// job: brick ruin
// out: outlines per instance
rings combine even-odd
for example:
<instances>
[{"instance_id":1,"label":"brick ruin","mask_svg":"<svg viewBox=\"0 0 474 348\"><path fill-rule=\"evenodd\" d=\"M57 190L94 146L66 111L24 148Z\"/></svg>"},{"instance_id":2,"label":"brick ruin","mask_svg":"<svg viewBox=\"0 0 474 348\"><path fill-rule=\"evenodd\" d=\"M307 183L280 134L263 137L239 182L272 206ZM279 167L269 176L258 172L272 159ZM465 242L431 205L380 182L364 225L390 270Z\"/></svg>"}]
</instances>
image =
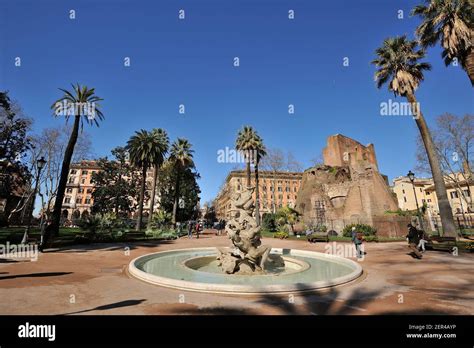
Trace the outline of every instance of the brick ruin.
<instances>
[{"instance_id":1,"label":"brick ruin","mask_svg":"<svg viewBox=\"0 0 474 348\"><path fill-rule=\"evenodd\" d=\"M378 235L395 236L403 234L406 227L405 220L383 214L388 210L397 210L398 206L396 198L389 187L387 177L379 173L374 146L370 144L365 146L354 140L345 136L338 134L328 138L326 147L323 151L324 164L313 167L305 170L295 206L297 211L301 213L305 224L314 225L321 224L327 226L328 230L334 230L340 234L345 225L353 223L362 223L372 225L378 229Z\"/></svg>"}]
</instances>

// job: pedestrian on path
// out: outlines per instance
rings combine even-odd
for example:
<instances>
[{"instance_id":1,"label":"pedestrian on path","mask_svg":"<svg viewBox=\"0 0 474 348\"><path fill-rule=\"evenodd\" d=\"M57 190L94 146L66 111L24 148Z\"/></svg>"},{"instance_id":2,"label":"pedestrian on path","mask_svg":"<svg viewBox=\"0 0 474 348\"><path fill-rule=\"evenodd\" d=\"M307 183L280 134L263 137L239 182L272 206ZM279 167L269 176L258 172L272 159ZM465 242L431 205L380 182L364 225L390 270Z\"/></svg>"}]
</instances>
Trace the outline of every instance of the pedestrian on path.
<instances>
[{"instance_id":1,"label":"pedestrian on path","mask_svg":"<svg viewBox=\"0 0 474 348\"><path fill-rule=\"evenodd\" d=\"M422 259L422 255L419 251L417 247L419 243L419 233L417 229L410 223L407 225L408 229L408 233L406 237L409 245L409 248L417 259Z\"/></svg>"}]
</instances>

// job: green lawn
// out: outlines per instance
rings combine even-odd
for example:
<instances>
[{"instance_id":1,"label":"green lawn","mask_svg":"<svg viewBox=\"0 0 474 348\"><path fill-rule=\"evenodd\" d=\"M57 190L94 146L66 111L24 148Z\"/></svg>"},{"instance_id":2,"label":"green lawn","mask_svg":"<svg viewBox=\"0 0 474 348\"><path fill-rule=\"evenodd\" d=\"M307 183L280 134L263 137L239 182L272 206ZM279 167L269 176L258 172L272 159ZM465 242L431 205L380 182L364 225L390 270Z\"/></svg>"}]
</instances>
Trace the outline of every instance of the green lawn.
<instances>
[{"instance_id":1,"label":"green lawn","mask_svg":"<svg viewBox=\"0 0 474 348\"><path fill-rule=\"evenodd\" d=\"M7 241L18 243L20 242L23 236L25 229L24 227L9 227L5 228L0 228L0 243L4 243ZM59 237L65 238L64 237L73 239L76 234L82 231L78 228L66 228L64 227L59 229ZM29 237L40 239L40 229L37 227L32 227L30 230Z\"/></svg>"}]
</instances>

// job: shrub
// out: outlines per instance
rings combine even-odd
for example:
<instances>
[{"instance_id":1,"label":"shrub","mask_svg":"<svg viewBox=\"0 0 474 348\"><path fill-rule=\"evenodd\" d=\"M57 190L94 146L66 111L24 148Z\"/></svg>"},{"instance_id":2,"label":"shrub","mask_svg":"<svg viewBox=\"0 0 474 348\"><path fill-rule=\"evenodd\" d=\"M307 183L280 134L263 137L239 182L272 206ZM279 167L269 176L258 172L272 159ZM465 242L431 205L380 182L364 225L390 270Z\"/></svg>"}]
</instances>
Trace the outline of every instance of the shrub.
<instances>
[{"instance_id":1,"label":"shrub","mask_svg":"<svg viewBox=\"0 0 474 348\"><path fill-rule=\"evenodd\" d=\"M164 227L170 224L172 219L172 215L169 213L161 210L157 210L153 215L151 219L151 227L155 229L159 229Z\"/></svg>"},{"instance_id":2,"label":"shrub","mask_svg":"<svg viewBox=\"0 0 474 348\"><path fill-rule=\"evenodd\" d=\"M274 231L276 230L275 214L269 213L267 213L263 215L262 224L262 229L273 232Z\"/></svg>"},{"instance_id":3,"label":"shrub","mask_svg":"<svg viewBox=\"0 0 474 348\"><path fill-rule=\"evenodd\" d=\"M90 215L78 221L78 225L81 229L82 230L88 232L92 234L95 234L100 227L100 217L95 215Z\"/></svg>"},{"instance_id":4,"label":"shrub","mask_svg":"<svg viewBox=\"0 0 474 348\"><path fill-rule=\"evenodd\" d=\"M375 228L369 225L363 224L349 224L351 225L346 225L343 230L343 236L346 237L351 237L352 235L352 227L355 227L357 232L362 232L365 237L370 236L375 236L377 231Z\"/></svg>"},{"instance_id":5,"label":"shrub","mask_svg":"<svg viewBox=\"0 0 474 348\"><path fill-rule=\"evenodd\" d=\"M154 239L171 240L179 238L178 237L178 232L172 229L157 229L155 230L148 230L146 231L146 235Z\"/></svg>"},{"instance_id":6,"label":"shrub","mask_svg":"<svg viewBox=\"0 0 474 348\"><path fill-rule=\"evenodd\" d=\"M290 236L289 235L288 233L283 231L279 231L274 234L274 238L285 239L286 239Z\"/></svg>"}]
</instances>

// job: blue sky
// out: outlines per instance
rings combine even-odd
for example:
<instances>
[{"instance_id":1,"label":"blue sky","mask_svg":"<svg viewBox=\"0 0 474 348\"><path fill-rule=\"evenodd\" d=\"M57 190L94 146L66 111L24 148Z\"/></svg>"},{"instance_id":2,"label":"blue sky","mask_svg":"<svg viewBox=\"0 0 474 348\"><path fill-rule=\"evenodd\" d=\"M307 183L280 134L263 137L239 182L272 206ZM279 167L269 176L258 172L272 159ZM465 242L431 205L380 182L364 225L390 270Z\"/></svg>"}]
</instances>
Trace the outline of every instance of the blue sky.
<instances>
[{"instance_id":1,"label":"blue sky","mask_svg":"<svg viewBox=\"0 0 474 348\"><path fill-rule=\"evenodd\" d=\"M196 166L202 177L200 181L203 202L213 198L228 172L235 165L217 163L217 150L233 146L238 129L247 123L256 128L268 147L290 150L305 167L309 167L311 159L318 156L329 135L340 133L364 143L374 143L381 171L391 178L404 174L415 165L415 143L417 131L414 121L409 117L380 116L380 103L395 98L386 89L376 90L373 80L374 67L370 65L375 50L387 36L407 34L411 37L419 20L409 16L410 9L421 1L369 0L352 1L276 0L148 0L20 0L12 1L0 0L0 90L9 89L11 97L22 105L26 114L34 118L34 131L59 124L65 121L53 118L49 107L61 94L58 88L67 88L75 82L95 87L98 95L104 98L103 109L106 118L99 128L88 127L95 155L106 156L113 147L124 144L136 129L165 128L172 139L186 137L194 145ZM423 113L431 124L436 116L446 112L462 115L474 111L472 89L466 74L460 67L445 67L440 57L440 48L428 50L427 60L434 66L417 93ZM179 9L185 9L186 20L178 20ZM187 112L183 115L178 113L178 104L184 104ZM288 104L295 104L295 115L288 114ZM131 67L124 67L124 57L131 57ZM240 67L233 67L233 57L240 57ZM295 10L295 20L288 20L289 9ZM76 10L76 20L69 19L70 9ZM14 67L15 57L21 57L21 67ZM343 57L349 57L349 67L343 67ZM404 19L398 19L398 10L404 10Z\"/></svg>"}]
</instances>

